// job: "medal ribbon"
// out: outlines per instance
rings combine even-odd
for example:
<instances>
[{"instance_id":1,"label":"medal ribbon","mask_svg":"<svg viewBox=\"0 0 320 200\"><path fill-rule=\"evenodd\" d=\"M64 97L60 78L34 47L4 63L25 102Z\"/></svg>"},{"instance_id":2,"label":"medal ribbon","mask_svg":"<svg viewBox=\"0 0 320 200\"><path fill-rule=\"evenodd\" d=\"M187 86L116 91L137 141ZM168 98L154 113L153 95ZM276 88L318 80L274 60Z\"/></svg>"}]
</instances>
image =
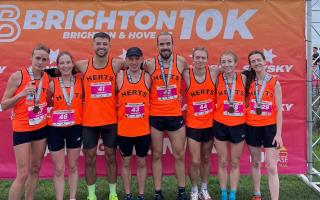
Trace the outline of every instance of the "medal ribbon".
<instances>
[{"instance_id":1,"label":"medal ribbon","mask_svg":"<svg viewBox=\"0 0 320 200\"><path fill-rule=\"evenodd\" d=\"M43 82L43 78L42 74L40 80L36 93L37 94L33 96L35 96L35 106L39 106L40 96L42 88ZM34 76L31 65L27 70L30 76L32 82L36 81L35 80Z\"/></svg>"},{"instance_id":2,"label":"medal ribbon","mask_svg":"<svg viewBox=\"0 0 320 200\"><path fill-rule=\"evenodd\" d=\"M133 84L133 80L130 74L130 69L127 70L127 75L128 81L132 84ZM138 81L141 79L142 71L143 70L139 69L139 74Z\"/></svg>"},{"instance_id":3,"label":"medal ribbon","mask_svg":"<svg viewBox=\"0 0 320 200\"><path fill-rule=\"evenodd\" d=\"M74 93L74 78L75 77L71 76L70 85L70 91L69 95L67 94L66 87L64 85L61 77L58 78L62 91L64 98L68 107L71 107L72 102Z\"/></svg>"},{"instance_id":4,"label":"medal ribbon","mask_svg":"<svg viewBox=\"0 0 320 200\"><path fill-rule=\"evenodd\" d=\"M168 88L170 81L170 79L172 75L172 68L173 60L172 55L170 56L169 61L169 70L167 79L168 78L167 80L166 78L164 68L164 62L161 56L159 54L158 59L160 65L161 75L163 79L164 85L165 83L166 88Z\"/></svg>"},{"instance_id":5,"label":"medal ribbon","mask_svg":"<svg viewBox=\"0 0 320 200\"><path fill-rule=\"evenodd\" d=\"M266 86L266 84L271 78L269 74L266 74L263 79L261 89L260 87L260 92L258 89L258 81L256 76L255 81L255 87L256 99L257 107L260 107L261 106L261 102L262 96Z\"/></svg>"},{"instance_id":6,"label":"medal ribbon","mask_svg":"<svg viewBox=\"0 0 320 200\"><path fill-rule=\"evenodd\" d=\"M226 75L223 72L223 77L227 92L228 98L229 105L230 104L232 105L233 103L235 91L236 81L236 74L233 75L232 81L231 92L230 89Z\"/></svg>"}]
</instances>

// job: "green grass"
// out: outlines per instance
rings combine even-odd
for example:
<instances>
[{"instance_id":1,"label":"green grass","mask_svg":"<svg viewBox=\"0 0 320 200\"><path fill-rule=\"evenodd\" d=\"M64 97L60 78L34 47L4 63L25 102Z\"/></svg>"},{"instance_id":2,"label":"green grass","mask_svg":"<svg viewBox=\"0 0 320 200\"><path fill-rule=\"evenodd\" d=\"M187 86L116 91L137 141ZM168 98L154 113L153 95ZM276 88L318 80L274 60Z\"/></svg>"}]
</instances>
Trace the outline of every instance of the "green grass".
<instances>
[{"instance_id":1,"label":"green grass","mask_svg":"<svg viewBox=\"0 0 320 200\"><path fill-rule=\"evenodd\" d=\"M317 194L306 185L296 176L280 176L280 200L320 200L320 195ZM54 194L53 184L51 180L40 180L35 200L51 200L55 199ZM240 182L238 192L238 200L250 200L252 192L251 176L242 176ZM175 199L177 194L177 185L174 177L164 177L163 191L165 199L170 200ZM107 183L104 178L99 178L96 185L97 185L96 192L99 199L107 199L108 191ZM218 180L216 176L211 176L209 180L209 190L214 199L220 199ZM0 199L2 200L7 199L8 191L12 181L0 181ZM84 179L81 179L78 186L77 199L82 200L86 199L87 192ZM270 199L269 192L268 194L267 180L265 176L263 176L261 186L263 197L264 200ZM152 179L149 177L147 181L147 187L145 195L146 199L153 199ZM117 188L119 199L124 199L124 194L121 182L119 176L118 181ZM133 177L133 188L132 188L134 195L137 190L136 179ZM187 191L190 192L190 183L188 180ZM66 194L64 199L68 199L68 195Z\"/></svg>"}]
</instances>

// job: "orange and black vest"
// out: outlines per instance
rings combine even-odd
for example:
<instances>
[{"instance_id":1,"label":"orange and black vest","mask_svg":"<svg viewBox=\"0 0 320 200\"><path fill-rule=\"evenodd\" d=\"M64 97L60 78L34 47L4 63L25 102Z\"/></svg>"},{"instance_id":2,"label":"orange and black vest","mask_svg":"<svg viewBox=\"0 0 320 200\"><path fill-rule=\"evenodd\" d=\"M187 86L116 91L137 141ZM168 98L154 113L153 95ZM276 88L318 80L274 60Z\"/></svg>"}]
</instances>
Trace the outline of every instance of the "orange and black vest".
<instances>
[{"instance_id":1,"label":"orange and black vest","mask_svg":"<svg viewBox=\"0 0 320 200\"><path fill-rule=\"evenodd\" d=\"M123 84L121 88L118 93L118 135L128 137L135 137L150 134L149 123L149 91L145 84L145 72L143 69L142 71L140 79L137 83L129 83L127 75L127 70L124 70Z\"/></svg>"},{"instance_id":2,"label":"orange and black vest","mask_svg":"<svg viewBox=\"0 0 320 200\"><path fill-rule=\"evenodd\" d=\"M150 102L150 116L181 116L182 114L181 105L179 100L181 93L181 83L182 77L177 67L177 55L174 55L173 58L172 69L172 73L168 87L166 87L161 74L160 63L159 65L158 57L155 57L155 70L151 76L152 81L151 88L150 93L151 91ZM168 74L169 68L164 69L166 77ZM167 81L167 76L166 79Z\"/></svg>"},{"instance_id":3,"label":"orange and black vest","mask_svg":"<svg viewBox=\"0 0 320 200\"><path fill-rule=\"evenodd\" d=\"M210 72L207 68L206 70L205 79L201 84L195 78L193 69L190 69L189 75L190 79L190 85L187 91L187 107L186 124L188 127L195 128L199 129L212 127L213 123L213 115L215 108L215 86L211 79Z\"/></svg>"},{"instance_id":4,"label":"orange and black vest","mask_svg":"<svg viewBox=\"0 0 320 200\"><path fill-rule=\"evenodd\" d=\"M116 104L115 87L115 74L112 67L112 58L108 56L108 62L104 68L98 69L93 66L93 57L89 61L88 66L83 78L84 100L83 114L82 125L90 127L102 126L107 125L113 124L117 122Z\"/></svg>"},{"instance_id":5,"label":"orange and black vest","mask_svg":"<svg viewBox=\"0 0 320 200\"><path fill-rule=\"evenodd\" d=\"M45 73L43 73L43 78L42 89L40 94L39 105L40 111L34 114L32 107L35 105L26 105L26 98L21 98L14 107L12 113L11 120L12 118L12 123L13 131L18 132L34 131L44 127L47 125L47 103L46 101L47 91L49 84L49 76ZM31 80L30 76L28 72L27 68L21 70L22 78L21 83L14 94L14 96L20 93ZM41 80L37 79L35 81L36 91L38 90L38 86Z\"/></svg>"},{"instance_id":6,"label":"orange and black vest","mask_svg":"<svg viewBox=\"0 0 320 200\"><path fill-rule=\"evenodd\" d=\"M250 86L249 93L249 105L247 109L247 123L251 126L265 126L269 125L276 124L276 118L277 106L275 100L275 87L277 80L275 77L272 77L266 84L261 100L262 101L261 110L262 108L262 112L259 116L256 112L256 102L255 85L255 81L252 82ZM260 83L258 86L258 91L260 91L261 87Z\"/></svg>"},{"instance_id":7,"label":"orange and black vest","mask_svg":"<svg viewBox=\"0 0 320 200\"><path fill-rule=\"evenodd\" d=\"M239 125L245 123L246 119L245 102L245 88L243 84L241 75L240 73L236 73L236 84L234 96L233 102L234 100L233 108L234 106L234 112L232 113L228 112L229 105L228 100L228 95L225 83L223 78L223 74L219 74L217 81L216 88L216 110L214 114L214 120L224 124L228 126L234 126ZM231 86L232 84L230 82L229 87L231 91Z\"/></svg>"},{"instance_id":8,"label":"orange and black vest","mask_svg":"<svg viewBox=\"0 0 320 200\"><path fill-rule=\"evenodd\" d=\"M64 97L60 83L58 78L54 78L53 81L54 85L53 102L53 106L48 119L48 125L53 126L61 127L65 127L74 125L78 125L82 123L82 113L83 97L82 82L81 77L77 76L75 76L74 89L73 95L73 99L70 107L69 108ZM70 87L66 87L66 92L69 97L70 93Z\"/></svg>"}]
</instances>

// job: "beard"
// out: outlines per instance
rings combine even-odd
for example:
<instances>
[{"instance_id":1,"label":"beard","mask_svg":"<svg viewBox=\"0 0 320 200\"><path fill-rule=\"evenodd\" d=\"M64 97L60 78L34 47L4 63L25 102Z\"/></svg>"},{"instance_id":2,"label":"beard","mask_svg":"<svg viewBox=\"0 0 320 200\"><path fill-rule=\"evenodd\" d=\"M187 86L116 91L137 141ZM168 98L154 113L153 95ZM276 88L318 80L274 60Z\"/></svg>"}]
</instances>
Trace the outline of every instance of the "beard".
<instances>
[{"instance_id":1,"label":"beard","mask_svg":"<svg viewBox=\"0 0 320 200\"><path fill-rule=\"evenodd\" d=\"M99 49L95 51L95 54L99 57L104 57L107 55L108 51L105 49ZM100 53L100 50L104 50L103 53Z\"/></svg>"},{"instance_id":2,"label":"beard","mask_svg":"<svg viewBox=\"0 0 320 200\"><path fill-rule=\"evenodd\" d=\"M160 55L162 58L166 60L169 59L172 54L172 51L168 49L164 49L160 51Z\"/></svg>"}]
</instances>

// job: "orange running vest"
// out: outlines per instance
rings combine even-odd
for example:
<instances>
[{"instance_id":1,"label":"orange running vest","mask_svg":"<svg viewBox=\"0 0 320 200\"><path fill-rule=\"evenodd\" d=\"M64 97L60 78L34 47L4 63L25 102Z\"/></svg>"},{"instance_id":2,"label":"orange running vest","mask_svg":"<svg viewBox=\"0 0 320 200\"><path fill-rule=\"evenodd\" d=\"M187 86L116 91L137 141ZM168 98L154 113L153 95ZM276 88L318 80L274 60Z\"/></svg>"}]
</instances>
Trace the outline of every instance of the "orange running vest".
<instances>
[{"instance_id":1,"label":"orange running vest","mask_svg":"<svg viewBox=\"0 0 320 200\"><path fill-rule=\"evenodd\" d=\"M68 107L63 94L58 78L54 78L53 80L54 86L53 103L54 103L48 119L48 125L58 127L64 127L81 124L82 120L82 103L83 105L82 96L83 98L82 89L82 82L81 77L77 76L75 76L74 90L73 95L73 99L70 108ZM70 87L66 87L66 91L69 98L70 98Z\"/></svg>"},{"instance_id":2,"label":"orange running vest","mask_svg":"<svg viewBox=\"0 0 320 200\"><path fill-rule=\"evenodd\" d=\"M129 83L127 75L127 70L124 70L123 84L121 88L118 93L118 135L128 137L135 137L150 134L149 123L149 91L145 84L144 78L145 76L145 71L143 70L141 74L140 80L136 83Z\"/></svg>"},{"instance_id":3,"label":"orange running vest","mask_svg":"<svg viewBox=\"0 0 320 200\"><path fill-rule=\"evenodd\" d=\"M112 68L112 58L108 56L108 61L105 67L101 69L96 69L93 65L93 57L89 61L88 66L83 78L84 100L83 116L82 125L90 127L102 126L107 125L113 124L117 122L116 104L115 87L115 74Z\"/></svg>"},{"instance_id":4,"label":"orange running vest","mask_svg":"<svg viewBox=\"0 0 320 200\"><path fill-rule=\"evenodd\" d=\"M262 112L260 115L256 114L256 102L255 85L255 81L252 82L250 86L249 93L249 105L247 109L247 123L251 126L265 126L269 125L276 124L276 118L277 106L275 102L275 87L277 80L275 77L272 77L267 83L262 96L262 102L261 109L262 107ZM258 91L260 91L261 86L259 83L258 87Z\"/></svg>"},{"instance_id":5,"label":"orange running vest","mask_svg":"<svg viewBox=\"0 0 320 200\"><path fill-rule=\"evenodd\" d=\"M43 73L43 81L42 88L39 101L39 106L40 110L37 114L33 112L33 105L26 105L26 97L20 99L14 107L11 115L13 131L18 132L34 131L44 127L47 125L47 103L46 99L49 82L49 76L45 73ZM14 94L14 96L20 93L31 80L30 76L28 72L27 68L21 70L22 76L21 83ZM36 86L36 91L37 91L40 80L35 80Z\"/></svg>"},{"instance_id":6,"label":"orange running vest","mask_svg":"<svg viewBox=\"0 0 320 200\"><path fill-rule=\"evenodd\" d=\"M172 74L168 88L167 89L162 78L160 66L158 59L158 57L155 57L155 70L151 76L152 82L151 86L150 107L150 116L181 116L182 114L180 101L179 101L181 93L181 81L182 77L177 67L177 55L174 54L173 57L172 70ZM166 75L168 76L169 68L164 69Z\"/></svg>"},{"instance_id":7,"label":"orange running vest","mask_svg":"<svg viewBox=\"0 0 320 200\"><path fill-rule=\"evenodd\" d=\"M242 78L240 73L236 73L236 84L234 96L234 113L229 113L228 110L228 95L224 80L222 74L219 74L216 87L217 87L216 92L216 111L214 114L214 120L224 124L228 126L234 126L239 125L245 123L246 119L245 100L245 89L242 80ZM230 82L229 87L231 91L231 86L232 84Z\"/></svg>"},{"instance_id":8,"label":"orange running vest","mask_svg":"<svg viewBox=\"0 0 320 200\"><path fill-rule=\"evenodd\" d=\"M193 69L190 69L189 75L190 79L190 85L187 91L187 107L186 124L188 127L200 129L212 127L213 123L213 115L215 108L215 86L211 79L210 72L206 67L205 80L200 84L195 78Z\"/></svg>"}]
</instances>

